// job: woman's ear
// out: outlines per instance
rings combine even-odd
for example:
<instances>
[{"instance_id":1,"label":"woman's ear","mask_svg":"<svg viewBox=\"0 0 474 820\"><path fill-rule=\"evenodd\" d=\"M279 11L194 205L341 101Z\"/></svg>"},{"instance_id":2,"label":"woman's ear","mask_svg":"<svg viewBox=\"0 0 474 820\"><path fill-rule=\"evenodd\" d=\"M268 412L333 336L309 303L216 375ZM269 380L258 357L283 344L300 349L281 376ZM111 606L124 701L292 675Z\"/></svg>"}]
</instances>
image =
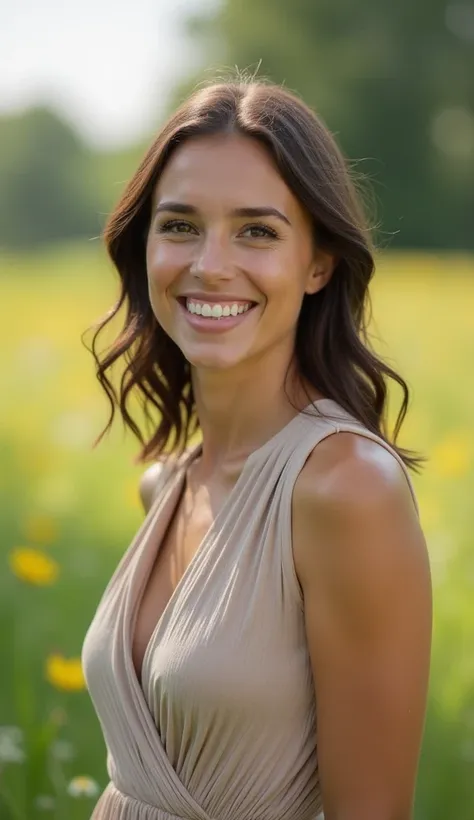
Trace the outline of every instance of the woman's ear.
<instances>
[{"instance_id":1,"label":"woman's ear","mask_svg":"<svg viewBox=\"0 0 474 820\"><path fill-rule=\"evenodd\" d=\"M335 255L328 252L318 250L308 272L308 278L305 290L307 294L312 295L325 287L329 281L333 273L337 263Z\"/></svg>"}]
</instances>

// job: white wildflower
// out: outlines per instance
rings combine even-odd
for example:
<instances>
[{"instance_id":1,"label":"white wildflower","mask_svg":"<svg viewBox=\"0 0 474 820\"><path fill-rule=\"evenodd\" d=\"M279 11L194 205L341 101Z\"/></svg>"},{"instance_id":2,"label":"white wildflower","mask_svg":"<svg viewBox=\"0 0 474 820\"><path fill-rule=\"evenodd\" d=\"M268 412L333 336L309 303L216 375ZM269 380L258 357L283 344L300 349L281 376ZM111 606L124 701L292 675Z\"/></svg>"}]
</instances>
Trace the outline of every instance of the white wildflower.
<instances>
[{"instance_id":1,"label":"white wildflower","mask_svg":"<svg viewBox=\"0 0 474 820\"><path fill-rule=\"evenodd\" d=\"M55 800L54 796L41 794L36 797L35 801L35 805L38 810L43 811L50 811L54 810L55 806Z\"/></svg>"},{"instance_id":2,"label":"white wildflower","mask_svg":"<svg viewBox=\"0 0 474 820\"><path fill-rule=\"evenodd\" d=\"M0 762L7 763L23 763L26 757L23 749L21 746L23 738L22 730L18 727L14 726L4 726L0 728Z\"/></svg>"},{"instance_id":3,"label":"white wildflower","mask_svg":"<svg viewBox=\"0 0 474 820\"><path fill-rule=\"evenodd\" d=\"M70 782L68 786L68 794L73 797L95 797L99 794L100 790L98 783L91 778L86 776L75 776Z\"/></svg>"},{"instance_id":4,"label":"white wildflower","mask_svg":"<svg viewBox=\"0 0 474 820\"><path fill-rule=\"evenodd\" d=\"M6 736L15 744L21 744L23 741L23 731L20 727L16 726L0 726L0 739Z\"/></svg>"},{"instance_id":5,"label":"white wildflower","mask_svg":"<svg viewBox=\"0 0 474 820\"><path fill-rule=\"evenodd\" d=\"M66 740L56 740L51 744L50 751L53 757L58 760L63 761L70 761L74 759L76 755L74 747L72 743Z\"/></svg>"}]
</instances>

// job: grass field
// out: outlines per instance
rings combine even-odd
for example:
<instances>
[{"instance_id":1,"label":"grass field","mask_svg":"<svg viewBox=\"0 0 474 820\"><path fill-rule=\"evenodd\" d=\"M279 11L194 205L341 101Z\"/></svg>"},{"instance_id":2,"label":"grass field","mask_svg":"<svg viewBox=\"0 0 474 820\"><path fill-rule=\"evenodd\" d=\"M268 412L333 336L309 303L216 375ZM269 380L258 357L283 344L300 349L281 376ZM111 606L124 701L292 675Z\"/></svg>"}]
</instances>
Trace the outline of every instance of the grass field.
<instances>
[{"instance_id":1,"label":"grass field","mask_svg":"<svg viewBox=\"0 0 474 820\"><path fill-rule=\"evenodd\" d=\"M1 571L0 582L0 820L35 820L46 815L61 820L87 820L98 792L106 785L105 755L99 727L84 686L79 662L82 640L104 586L142 519L138 498L139 468L132 463L139 445L123 435L121 425L93 451L92 444L107 418L108 406L95 380L91 356L81 344L80 334L112 305L118 290L113 273L96 243L54 249L34 257L0 257L1 306L0 487ZM420 772L416 811L416 820L472 820L474 813L474 610L471 599L474 582L474 258L413 253L382 256L372 290L378 351L402 373L412 390L412 405L399 442L430 457L422 475L414 477L431 558L435 599L434 642L429 706ZM392 417L401 396L391 393Z\"/></svg>"}]
</instances>

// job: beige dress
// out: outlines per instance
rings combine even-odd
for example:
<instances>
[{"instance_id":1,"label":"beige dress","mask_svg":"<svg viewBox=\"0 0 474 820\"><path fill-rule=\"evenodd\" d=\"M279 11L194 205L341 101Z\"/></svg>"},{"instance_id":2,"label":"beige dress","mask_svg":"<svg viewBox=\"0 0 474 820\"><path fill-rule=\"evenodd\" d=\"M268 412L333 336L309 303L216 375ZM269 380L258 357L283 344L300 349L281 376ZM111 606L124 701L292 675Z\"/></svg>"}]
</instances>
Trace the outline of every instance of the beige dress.
<instances>
[{"instance_id":1,"label":"beige dress","mask_svg":"<svg viewBox=\"0 0 474 820\"><path fill-rule=\"evenodd\" d=\"M331 400L323 399L296 417L248 458L239 478L165 608L145 651L141 686L132 663L132 638L139 603L159 546L181 495L187 466L197 449L171 466L164 467L153 504L106 589L84 642L83 661L88 688L100 721L108 751L107 763L110 780L95 809L92 820L315 820L322 808L318 771L314 688L305 635L302 592L294 568L291 543L291 500L295 480L312 450L322 439L344 429L380 442L402 465L417 505L409 474L395 451Z\"/></svg>"}]
</instances>

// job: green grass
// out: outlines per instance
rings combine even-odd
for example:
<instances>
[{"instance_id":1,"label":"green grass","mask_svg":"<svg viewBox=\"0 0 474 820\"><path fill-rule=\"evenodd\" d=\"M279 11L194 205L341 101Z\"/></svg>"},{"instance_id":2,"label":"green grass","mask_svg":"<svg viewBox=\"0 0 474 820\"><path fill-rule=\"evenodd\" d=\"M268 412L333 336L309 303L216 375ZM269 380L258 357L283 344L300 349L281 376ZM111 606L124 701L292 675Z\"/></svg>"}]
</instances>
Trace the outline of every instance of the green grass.
<instances>
[{"instance_id":1,"label":"green grass","mask_svg":"<svg viewBox=\"0 0 474 820\"><path fill-rule=\"evenodd\" d=\"M52 249L37 256L5 256L0 259L1 308L0 474L0 524L3 570L0 574L0 726L21 726L25 734L25 762L0 765L0 819L35 820L49 813L34 807L38 795L53 795L57 803L49 814L59 820L89 818L94 800L69 798L66 784L76 775L89 775L102 787L106 784L105 753L100 730L87 693L58 691L45 679L45 659L55 651L67 657L79 657L84 635L104 587L142 519L138 498L139 468L132 463L139 444L124 436L120 425L93 451L92 443L107 419L108 406L95 380L92 359L79 340L82 332L111 306L118 292L115 276L97 242ZM474 470L474 383L472 377L474 342L472 323L474 299L474 260L468 257L402 253L381 257L372 290L378 351L400 371L412 388L412 405L399 442L431 457L422 475L414 479L431 556L435 601L434 641L429 706L417 794L417 820L472 820L474 801L472 774L474 758L474 609L471 602L474 579ZM35 587L18 580L9 569L8 557L13 547L38 545L60 563L60 579L51 587ZM50 751L53 736L72 743L74 758L60 761ZM399 393L391 394L392 416L399 404Z\"/></svg>"}]
</instances>

